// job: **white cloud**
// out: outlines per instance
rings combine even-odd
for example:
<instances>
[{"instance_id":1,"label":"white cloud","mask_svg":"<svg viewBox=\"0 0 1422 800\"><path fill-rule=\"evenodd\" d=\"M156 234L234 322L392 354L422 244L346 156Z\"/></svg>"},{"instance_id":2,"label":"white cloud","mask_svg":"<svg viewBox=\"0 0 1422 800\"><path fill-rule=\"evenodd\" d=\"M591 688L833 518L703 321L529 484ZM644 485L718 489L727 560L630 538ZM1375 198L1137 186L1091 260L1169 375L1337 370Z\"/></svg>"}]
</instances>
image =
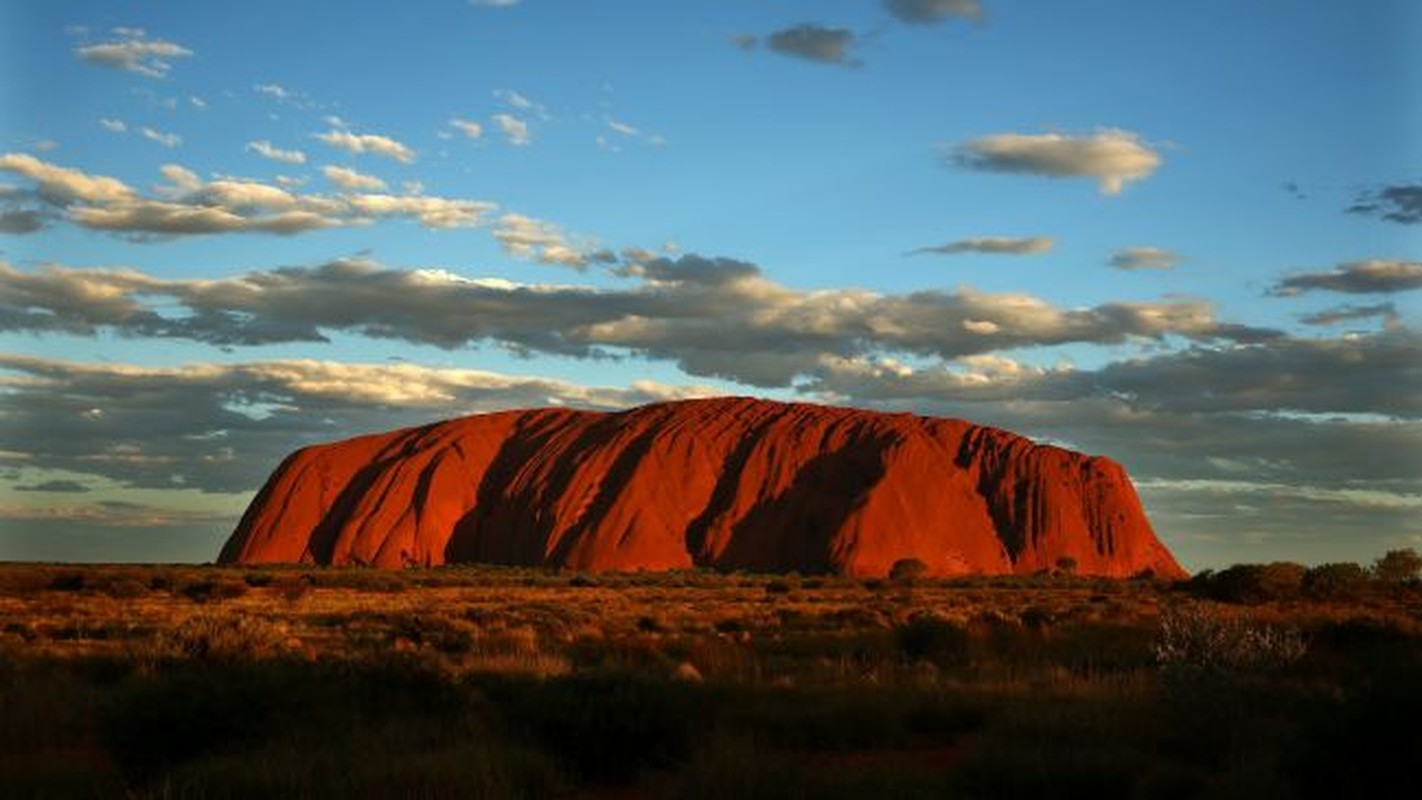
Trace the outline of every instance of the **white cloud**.
<instances>
[{"instance_id":1,"label":"white cloud","mask_svg":"<svg viewBox=\"0 0 1422 800\"><path fill-rule=\"evenodd\" d=\"M75 48L75 52L82 60L101 65L133 72L152 78L165 78L171 68L170 59L189 57L193 55L192 51L175 43L160 39L148 38L143 31L129 28L116 28L113 33L120 38L116 40Z\"/></svg>"},{"instance_id":2,"label":"white cloud","mask_svg":"<svg viewBox=\"0 0 1422 800\"><path fill-rule=\"evenodd\" d=\"M499 218L492 235L509 254L521 259L532 259L543 263L582 268L588 264L588 257L584 251L570 243L557 226L545 221L533 219L519 214L504 214Z\"/></svg>"},{"instance_id":3,"label":"white cloud","mask_svg":"<svg viewBox=\"0 0 1422 800\"><path fill-rule=\"evenodd\" d=\"M1171 269L1184 261L1178 254L1166 249L1155 247L1131 247L1116 250L1108 261L1109 265L1116 268L1126 270L1153 269Z\"/></svg>"},{"instance_id":4,"label":"white cloud","mask_svg":"<svg viewBox=\"0 0 1422 800\"><path fill-rule=\"evenodd\" d=\"M315 135L317 139L333 146L355 154L369 153L394 159L402 163L413 163L416 154L412 149L390 137L372 134L355 134L349 131L339 129Z\"/></svg>"},{"instance_id":5,"label":"white cloud","mask_svg":"<svg viewBox=\"0 0 1422 800\"><path fill-rule=\"evenodd\" d=\"M256 92L273 98L282 101L290 99L294 97L294 93L281 85L273 83L267 84L259 84L252 87Z\"/></svg>"},{"instance_id":6,"label":"white cloud","mask_svg":"<svg viewBox=\"0 0 1422 800\"><path fill-rule=\"evenodd\" d=\"M173 133L167 133L156 130L150 127L145 126L140 129L140 134L145 138L155 142L167 148L174 148L182 143L182 137Z\"/></svg>"},{"instance_id":7,"label":"white cloud","mask_svg":"<svg viewBox=\"0 0 1422 800\"><path fill-rule=\"evenodd\" d=\"M286 189L250 179L223 178L206 183L194 172L178 165L168 164L160 170L169 184L157 187L153 197L142 196L121 181L50 164L23 153L0 154L0 171L14 172L34 182L39 197L64 211L71 222L93 229L127 234L169 236L243 232L294 233L323 228L365 225L384 218L413 218L426 228L475 227L498 205L487 201L427 196L395 196L377 193L350 193L337 195L293 194Z\"/></svg>"},{"instance_id":8,"label":"white cloud","mask_svg":"<svg viewBox=\"0 0 1422 800\"><path fill-rule=\"evenodd\" d=\"M302 164L306 163L307 158L305 153L299 150L285 150L276 147L266 140L260 140L247 143L246 149L268 159L289 164Z\"/></svg>"},{"instance_id":9,"label":"white cloud","mask_svg":"<svg viewBox=\"0 0 1422 800\"><path fill-rule=\"evenodd\" d=\"M452 118L448 124L460 131L466 137L472 139L478 139L482 137L483 133L483 126L477 122L469 121L458 118Z\"/></svg>"},{"instance_id":10,"label":"white cloud","mask_svg":"<svg viewBox=\"0 0 1422 800\"><path fill-rule=\"evenodd\" d=\"M526 146L532 142L528 124L524 121L509 114L500 113L492 116L492 120L504 135L510 144L518 146Z\"/></svg>"},{"instance_id":11,"label":"white cloud","mask_svg":"<svg viewBox=\"0 0 1422 800\"><path fill-rule=\"evenodd\" d=\"M658 134L649 134L634 126L609 117L606 122L608 129L624 137L638 140L658 146L666 144L665 138ZM598 144L611 145L605 138L600 136ZM617 149L613 147L609 149Z\"/></svg>"},{"instance_id":12,"label":"white cloud","mask_svg":"<svg viewBox=\"0 0 1422 800\"><path fill-rule=\"evenodd\" d=\"M134 191L119 180L105 176L91 176L78 170L60 167L21 153L0 154L0 170L18 174L33 181L41 195L53 202L66 203L77 201L103 203L128 200L134 197Z\"/></svg>"},{"instance_id":13,"label":"white cloud","mask_svg":"<svg viewBox=\"0 0 1422 800\"><path fill-rule=\"evenodd\" d=\"M108 118L100 118L99 123L104 129L114 133L122 134L127 132L128 128L127 124L121 120Z\"/></svg>"},{"instance_id":14,"label":"white cloud","mask_svg":"<svg viewBox=\"0 0 1422 800\"><path fill-rule=\"evenodd\" d=\"M380 191L386 188L385 182L377 177L363 174L351 169L328 165L322 167L322 171L326 178L345 192L368 191Z\"/></svg>"},{"instance_id":15,"label":"white cloud","mask_svg":"<svg viewBox=\"0 0 1422 800\"><path fill-rule=\"evenodd\" d=\"M1136 134L1128 131L1107 128L1088 136L1073 136L1057 133L1030 135L1011 133L997 134L957 145L951 152L952 161L963 168L992 172L1027 173L1053 177L1088 177L1097 179L1103 193L1113 195L1119 193L1126 183L1143 179L1152 174L1162 162L1161 156Z\"/></svg>"}]
</instances>

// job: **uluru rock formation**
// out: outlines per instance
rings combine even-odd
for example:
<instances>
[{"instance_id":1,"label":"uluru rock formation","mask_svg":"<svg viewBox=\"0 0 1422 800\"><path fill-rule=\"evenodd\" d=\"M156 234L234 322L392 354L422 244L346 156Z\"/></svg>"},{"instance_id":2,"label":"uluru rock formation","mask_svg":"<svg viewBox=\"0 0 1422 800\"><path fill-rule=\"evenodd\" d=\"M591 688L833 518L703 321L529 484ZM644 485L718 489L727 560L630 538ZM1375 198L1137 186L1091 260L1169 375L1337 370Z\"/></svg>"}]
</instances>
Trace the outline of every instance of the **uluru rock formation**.
<instances>
[{"instance_id":1,"label":"uluru rock formation","mask_svg":"<svg viewBox=\"0 0 1422 800\"><path fill-rule=\"evenodd\" d=\"M491 413L306 448L286 458L254 500L219 555L222 563L296 562L394 567L465 562L558 566L582 570L625 570L699 567L883 575L900 559L919 558L933 575L1032 573L1074 558L1078 574L1125 577L1148 571L1164 578L1186 574L1154 534L1129 478L1116 462L1034 442L1012 433L959 420L742 398L717 398L648 405L617 413L544 409Z\"/></svg>"}]
</instances>

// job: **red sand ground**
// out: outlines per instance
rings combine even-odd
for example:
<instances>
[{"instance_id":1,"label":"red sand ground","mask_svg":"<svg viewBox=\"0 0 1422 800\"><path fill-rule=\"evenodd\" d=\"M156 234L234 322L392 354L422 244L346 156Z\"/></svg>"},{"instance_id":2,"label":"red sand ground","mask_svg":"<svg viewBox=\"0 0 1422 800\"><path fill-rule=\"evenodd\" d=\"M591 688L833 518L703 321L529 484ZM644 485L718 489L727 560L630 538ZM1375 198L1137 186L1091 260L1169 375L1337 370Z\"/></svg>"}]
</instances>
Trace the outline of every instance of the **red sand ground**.
<instances>
[{"instance_id":1,"label":"red sand ground","mask_svg":"<svg viewBox=\"0 0 1422 800\"><path fill-rule=\"evenodd\" d=\"M1152 530L1129 478L1116 462L1035 443L1009 432L957 420L741 398L720 398L650 405L615 414L545 408L480 415L303 449L286 459L259 493L219 555L222 563L294 562L392 567L467 562L560 566L580 570L626 570L694 567L884 575L898 559L920 558L931 575L1034 573L1071 556L1079 574L1126 577L1148 570L1163 578L1186 575Z\"/></svg>"}]
</instances>

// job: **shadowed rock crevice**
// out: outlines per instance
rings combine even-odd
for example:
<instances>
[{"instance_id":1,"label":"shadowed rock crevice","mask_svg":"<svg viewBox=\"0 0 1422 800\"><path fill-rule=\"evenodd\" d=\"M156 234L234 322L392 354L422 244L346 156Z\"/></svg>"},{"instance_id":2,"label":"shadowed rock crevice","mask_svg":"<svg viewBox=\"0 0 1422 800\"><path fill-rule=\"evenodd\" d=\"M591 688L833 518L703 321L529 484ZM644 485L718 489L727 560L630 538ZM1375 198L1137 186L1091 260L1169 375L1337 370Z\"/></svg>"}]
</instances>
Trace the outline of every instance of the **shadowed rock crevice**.
<instances>
[{"instance_id":1,"label":"shadowed rock crevice","mask_svg":"<svg viewBox=\"0 0 1422 800\"><path fill-rule=\"evenodd\" d=\"M901 558L923 560L930 574L1033 573L1070 558L1079 574L1125 577L1148 571L1165 578L1185 574L1154 534L1128 478L1115 462L1033 442L1008 432L952 420L740 398L719 398L652 405L613 414L549 409L482 415L302 450L285 460L258 495L220 554L222 563L293 561L399 567L414 563L476 562L622 570L692 567L879 575Z\"/></svg>"}]
</instances>

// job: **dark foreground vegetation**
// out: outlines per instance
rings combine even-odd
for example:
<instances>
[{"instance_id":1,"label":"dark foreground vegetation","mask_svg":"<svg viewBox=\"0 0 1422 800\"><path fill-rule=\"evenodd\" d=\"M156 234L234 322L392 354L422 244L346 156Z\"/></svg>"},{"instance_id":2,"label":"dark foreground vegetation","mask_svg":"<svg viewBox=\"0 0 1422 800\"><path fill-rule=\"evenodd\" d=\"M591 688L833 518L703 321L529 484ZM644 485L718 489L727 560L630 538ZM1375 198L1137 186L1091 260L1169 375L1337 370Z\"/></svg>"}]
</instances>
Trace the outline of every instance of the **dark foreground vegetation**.
<instances>
[{"instance_id":1,"label":"dark foreground vegetation","mask_svg":"<svg viewBox=\"0 0 1422 800\"><path fill-rule=\"evenodd\" d=\"M0 566L0 797L967 798L1415 797L1422 746L1422 562L1390 553L1374 567L1270 565L1234 567L1180 584L1099 581L1062 574L1013 579L926 580L903 568L895 580L695 573L590 575L489 568L381 571L283 568Z\"/></svg>"}]
</instances>

